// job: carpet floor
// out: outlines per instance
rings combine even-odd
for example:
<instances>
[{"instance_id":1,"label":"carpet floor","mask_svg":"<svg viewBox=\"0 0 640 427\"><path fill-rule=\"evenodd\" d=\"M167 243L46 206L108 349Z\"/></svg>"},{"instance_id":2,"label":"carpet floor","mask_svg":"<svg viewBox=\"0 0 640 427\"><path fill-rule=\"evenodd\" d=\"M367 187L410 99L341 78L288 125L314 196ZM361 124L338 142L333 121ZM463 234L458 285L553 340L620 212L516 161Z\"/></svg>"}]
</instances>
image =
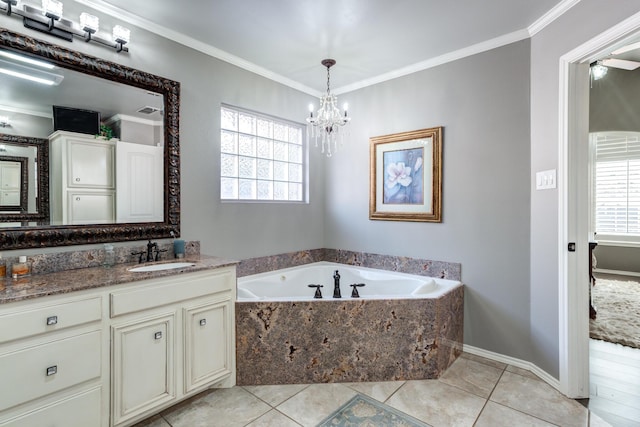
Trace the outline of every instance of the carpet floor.
<instances>
[{"instance_id":1,"label":"carpet floor","mask_svg":"<svg viewBox=\"0 0 640 427\"><path fill-rule=\"evenodd\" d=\"M596 320L590 320L590 337L596 339L619 344L635 348L640 348L640 283L636 281L628 281L605 279L596 279L596 285L592 287L592 301L597 313Z\"/></svg>"}]
</instances>

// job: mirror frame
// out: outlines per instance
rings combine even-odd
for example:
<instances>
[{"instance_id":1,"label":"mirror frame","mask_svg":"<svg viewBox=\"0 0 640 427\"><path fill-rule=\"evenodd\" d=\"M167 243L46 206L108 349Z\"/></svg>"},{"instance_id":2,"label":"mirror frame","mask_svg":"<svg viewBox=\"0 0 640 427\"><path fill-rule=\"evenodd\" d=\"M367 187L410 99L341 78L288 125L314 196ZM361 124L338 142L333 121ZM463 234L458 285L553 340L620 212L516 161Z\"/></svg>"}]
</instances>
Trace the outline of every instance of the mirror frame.
<instances>
[{"instance_id":1,"label":"mirror frame","mask_svg":"<svg viewBox=\"0 0 640 427\"><path fill-rule=\"evenodd\" d=\"M8 222L40 222L49 221L49 144L47 139L4 134L0 133L0 144L6 144L36 148L36 153L38 176L38 180L37 185L38 191L36 207L37 212L33 213L20 212L12 213L0 213L0 220ZM25 187L25 175L23 170L21 181L21 188ZM20 196L26 199L26 194ZM24 204L24 199L20 205Z\"/></svg>"},{"instance_id":2,"label":"mirror frame","mask_svg":"<svg viewBox=\"0 0 640 427\"><path fill-rule=\"evenodd\" d=\"M17 52L53 63L57 66L163 95L164 99L164 222L87 225L58 225L51 226L43 224L21 228L5 228L0 230L0 249L6 250L102 243L120 241L132 241L171 237L171 231L177 238L180 234L180 165L179 132L180 83L175 81L75 51L2 28L0 28L0 46Z\"/></svg>"}]
</instances>

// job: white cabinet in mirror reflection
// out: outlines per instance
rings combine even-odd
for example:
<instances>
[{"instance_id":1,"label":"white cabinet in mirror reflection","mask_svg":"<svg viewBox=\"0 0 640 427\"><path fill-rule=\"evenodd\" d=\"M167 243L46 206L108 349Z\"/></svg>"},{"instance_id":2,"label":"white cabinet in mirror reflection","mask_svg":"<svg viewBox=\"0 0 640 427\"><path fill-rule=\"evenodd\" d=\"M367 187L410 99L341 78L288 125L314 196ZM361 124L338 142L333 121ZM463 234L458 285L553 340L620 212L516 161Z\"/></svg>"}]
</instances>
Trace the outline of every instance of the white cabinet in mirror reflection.
<instances>
[{"instance_id":1,"label":"white cabinet in mirror reflection","mask_svg":"<svg viewBox=\"0 0 640 427\"><path fill-rule=\"evenodd\" d=\"M116 222L121 223L144 222L155 222L163 220L163 181L164 177L163 170L163 147L130 143L118 140L116 147Z\"/></svg>"},{"instance_id":2,"label":"white cabinet in mirror reflection","mask_svg":"<svg viewBox=\"0 0 640 427\"><path fill-rule=\"evenodd\" d=\"M115 140L107 140L97 139L90 135L63 131L56 131L50 137L50 192L51 220L53 224L94 224L113 223L115 216Z\"/></svg>"},{"instance_id":3,"label":"white cabinet in mirror reflection","mask_svg":"<svg viewBox=\"0 0 640 427\"><path fill-rule=\"evenodd\" d=\"M106 140L89 135L63 131L57 131L50 136L50 172L51 220L53 224L98 224L152 222L162 221L164 204L163 193L163 147L120 141L116 139Z\"/></svg>"},{"instance_id":4,"label":"white cabinet in mirror reflection","mask_svg":"<svg viewBox=\"0 0 640 427\"><path fill-rule=\"evenodd\" d=\"M5 161L0 161L0 206L20 206L20 188L21 166L19 162Z\"/></svg>"}]
</instances>

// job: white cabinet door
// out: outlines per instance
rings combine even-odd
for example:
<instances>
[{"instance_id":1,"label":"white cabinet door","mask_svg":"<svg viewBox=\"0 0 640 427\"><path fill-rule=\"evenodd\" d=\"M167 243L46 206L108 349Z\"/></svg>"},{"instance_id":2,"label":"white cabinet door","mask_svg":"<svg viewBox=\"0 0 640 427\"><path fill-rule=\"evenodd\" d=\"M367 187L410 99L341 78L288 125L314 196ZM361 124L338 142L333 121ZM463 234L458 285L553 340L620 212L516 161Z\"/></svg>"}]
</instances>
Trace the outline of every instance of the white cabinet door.
<instances>
[{"instance_id":1,"label":"white cabinet door","mask_svg":"<svg viewBox=\"0 0 640 427\"><path fill-rule=\"evenodd\" d=\"M188 393L199 387L209 384L219 378L232 373L234 369L232 352L235 351L233 330L232 305L231 296L223 300L205 305L185 308L184 313L185 339L184 392Z\"/></svg>"},{"instance_id":2,"label":"white cabinet door","mask_svg":"<svg viewBox=\"0 0 640 427\"><path fill-rule=\"evenodd\" d=\"M142 413L172 400L176 399L175 374L175 312L172 312L124 324L112 326L112 372L113 386L112 419L113 425L118 425Z\"/></svg>"},{"instance_id":3,"label":"white cabinet door","mask_svg":"<svg viewBox=\"0 0 640 427\"><path fill-rule=\"evenodd\" d=\"M68 163L69 171L68 178L70 187L113 189L115 188L114 170L114 145L97 142L92 142L70 139L68 151L69 156Z\"/></svg>"},{"instance_id":4,"label":"white cabinet door","mask_svg":"<svg viewBox=\"0 0 640 427\"><path fill-rule=\"evenodd\" d=\"M5 162L0 160L0 180L1 186L3 190L19 190L21 183L21 164L17 162L13 161Z\"/></svg>"},{"instance_id":5,"label":"white cabinet door","mask_svg":"<svg viewBox=\"0 0 640 427\"><path fill-rule=\"evenodd\" d=\"M162 147L130 143L118 141L116 151L116 170L117 208L116 217L118 223L129 222L154 222L163 220L164 198L164 176L163 172L164 164Z\"/></svg>"},{"instance_id":6,"label":"white cabinet door","mask_svg":"<svg viewBox=\"0 0 640 427\"><path fill-rule=\"evenodd\" d=\"M16 190L12 191L6 191L4 190L0 192L0 205L5 206L20 206L20 192Z\"/></svg>"},{"instance_id":7,"label":"white cabinet door","mask_svg":"<svg viewBox=\"0 0 640 427\"><path fill-rule=\"evenodd\" d=\"M70 191L68 194L68 204L69 202L67 224L90 224L113 223L115 204L115 196L113 191L100 192L98 191L93 192L89 191L84 192L80 191Z\"/></svg>"}]
</instances>

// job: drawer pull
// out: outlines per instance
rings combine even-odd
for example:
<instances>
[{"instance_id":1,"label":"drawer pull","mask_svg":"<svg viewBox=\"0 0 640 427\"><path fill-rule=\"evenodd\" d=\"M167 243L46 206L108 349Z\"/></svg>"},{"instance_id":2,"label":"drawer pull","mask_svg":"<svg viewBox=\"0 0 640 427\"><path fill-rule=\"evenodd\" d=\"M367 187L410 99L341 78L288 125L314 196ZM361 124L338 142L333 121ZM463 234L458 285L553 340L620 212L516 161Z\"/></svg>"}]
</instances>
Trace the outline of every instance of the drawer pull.
<instances>
[{"instance_id":1,"label":"drawer pull","mask_svg":"<svg viewBox=\"0 0 640 427\"><path fill-rule=\"evenodd\" d=\"M46 370L46 376L51 376L56 374L57 372L57 365L53 365L55 366L48 367Z\"/></svg>"},{"instance_id":2,"label":"drawer pull","mask_svg":"<svg viewBox=\"0 0 640 427\"><path fill-rule=\"evenodd\" d=\"M76 183L77 182L80 182L80 178L75 178Z\"/></svg>"},{"instance_id":3,"label":"drawer pull","mask_svg":"<svg viewBox=\"0 0 640 427\"><path fill-rule=\"evenodd\" d=\"M58 319L57 316L49 316L48 318L47 316L46 324L49 325L54 325L58 323Z\"/></svg>"},{"instance_id":4,"label":"drawer pull","mask_svg":"<svg viewBox=\"0 0 640 427\"><path fill-rule=\"evenodd\" d=\"M202 319L199 322L200 326L205 326L207 322L206 318Z\"/></svg>"},{"instance_id":5,"label":"drawer pull","mask_svg":"<svg viewBox=\"0 0 640 427\"><path fill-rule=\"evenodd\" d=\"M161 339L162 337L162 332L156 332L154 335L154 339L157 340Z\"/></svg>"}]
</instances>

